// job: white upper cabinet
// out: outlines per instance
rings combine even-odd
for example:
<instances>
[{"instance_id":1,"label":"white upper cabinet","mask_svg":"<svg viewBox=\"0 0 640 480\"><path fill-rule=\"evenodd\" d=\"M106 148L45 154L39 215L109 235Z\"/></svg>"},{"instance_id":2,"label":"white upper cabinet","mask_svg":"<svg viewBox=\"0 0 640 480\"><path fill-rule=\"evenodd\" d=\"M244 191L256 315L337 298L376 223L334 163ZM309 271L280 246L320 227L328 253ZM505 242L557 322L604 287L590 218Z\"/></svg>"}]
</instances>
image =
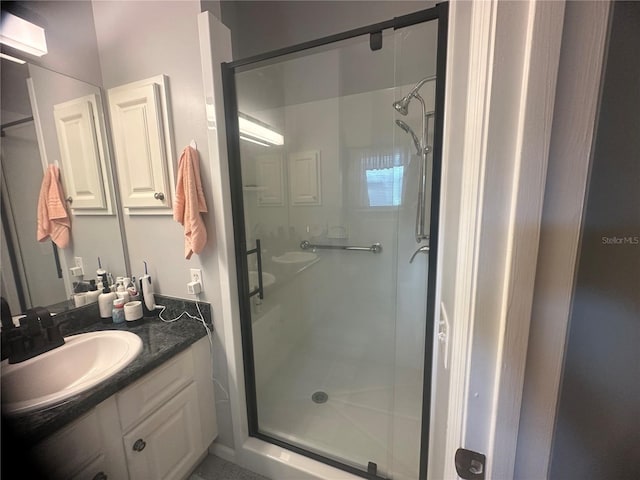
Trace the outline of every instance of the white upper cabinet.
<instances>
[{"instance_id":1,"label":"white upper cabinet","mask_svg":"<svg viewBox=\"0 0 640 480\"><path fill-rule=\"evenodd\" d=\"M291 203L293 206L310 205L321 205L320 155L320 151L308 151L289 154L289 186Z\"/></svg>"},{"instance_id":2,"label":"white upper cabinet","mask_svg":"<svg viewBox=\"0 0 640 480\"><path fill-rule=\"evenodd\" d=\"M100 101L97 95L89 95L66 102L54 105L54 116L61 158L61 172L69 204L74 214L113 214L109 178L105 146L105 136Z\"/></svg>"},{"instance_id":3,"label":"white upper cabinet","mask_svg":"<svg viewBox=\"0 0 640 480\"><path fill-rule=\"evenodd\" d=\"M258 205L263 206L284 206L283 178L282 163L282 156L278 154L275 155L264 155L256 158L256 176L258 184Z\"/></svg>"},{"instance_id":4,"label":"white upper cabinet","mask_svg":"<svg viewBox=\"0 0 640 480\"><path fill-rule=\"evenodd\" d=\"M168 115L167 78L163 75L117 87L108 91L117 169L123 206L129 214L171 214L171 200L174 189L173 149L171 143L172 134Z\"/></svg>"}]
</instances>

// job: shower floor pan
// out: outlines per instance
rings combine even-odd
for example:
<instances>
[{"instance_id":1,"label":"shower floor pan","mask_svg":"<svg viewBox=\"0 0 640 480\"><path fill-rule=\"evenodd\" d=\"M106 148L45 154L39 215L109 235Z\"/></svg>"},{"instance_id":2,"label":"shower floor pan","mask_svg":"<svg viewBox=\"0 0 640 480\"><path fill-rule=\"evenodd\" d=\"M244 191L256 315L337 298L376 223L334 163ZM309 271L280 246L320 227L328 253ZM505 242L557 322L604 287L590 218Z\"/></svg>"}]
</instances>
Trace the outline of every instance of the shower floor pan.
<instances>
[{"instance_id":1,"label":"shower floor pan","mask_svg":"<svg viewBox=\"0 0 640 480\"><path fill-rule=\"evenodd\" d=\"M375 462L382 474L395 480L415 479L418 475L421 401L422 389L421 372L417 369L394 370L376 362L375 353L365 349L359 357L351 350L348 358L336 355L335 345L328 351L321 346L306 343L298 346L266 384L258 387L258 415L261 432L365 470L368 462ZM325 402L317 403L311 398L321 392L328 394Z\"/></svg>"}]
</instances>

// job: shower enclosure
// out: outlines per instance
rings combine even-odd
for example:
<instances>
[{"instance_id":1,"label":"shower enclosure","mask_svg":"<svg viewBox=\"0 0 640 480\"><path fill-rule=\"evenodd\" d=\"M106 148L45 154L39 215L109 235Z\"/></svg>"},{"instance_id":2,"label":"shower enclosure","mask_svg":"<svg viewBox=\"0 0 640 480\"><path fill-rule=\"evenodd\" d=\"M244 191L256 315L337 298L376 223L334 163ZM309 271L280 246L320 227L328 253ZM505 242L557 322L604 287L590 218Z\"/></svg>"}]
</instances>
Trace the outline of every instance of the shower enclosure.
<instances>
[{"instance_id":1,"label":"shower enclosure","mask_svg":"<svg viewBox=\"0 0 640 480\"><path fill-rule=\"evenodd\" d=\"M447 3L433 8L316 41L223 65L223 76L240 306L249 434L366 478L423 479L427 470L434 323L438 217L447 20Z\"/></svg>"}]
</instances>

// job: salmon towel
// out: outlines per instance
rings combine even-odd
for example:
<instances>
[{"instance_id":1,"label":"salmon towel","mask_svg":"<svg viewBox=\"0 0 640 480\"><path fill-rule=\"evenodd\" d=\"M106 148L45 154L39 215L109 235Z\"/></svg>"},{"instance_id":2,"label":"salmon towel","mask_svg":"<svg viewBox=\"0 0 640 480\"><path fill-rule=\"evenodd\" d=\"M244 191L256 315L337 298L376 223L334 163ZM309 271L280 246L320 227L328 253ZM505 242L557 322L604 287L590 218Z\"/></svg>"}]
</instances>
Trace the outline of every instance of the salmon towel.
<instances>
[{"instance_id":1,"label":"salmon towel","mask_svg":"<svg viewBox=\"0 0 640 480\"><path fill-rule=\"evenodd\" d=\"M40 191L37 209L37 239L40 243L49 237L58 247L63 249L69 246L71 225L70 216L67 210L62 186L60 182L60 172L57 166L50 164L45 172Z\"/></svg>"},{"instance_id":2,"label":"salmon towel","mask_svg":"<svg viewBox=\"0 0 640 480\"><path fill-rule=\"evenodd\" d=\"M184 226L185 244L185 258L190 259L193 253L199 254L203 250L207 240L206 228L201 214L208 211L202 187L199 166L199 160L198 151L188 145L182 153L179 162L176 189L176 196L173 213L174 219Z\"/></svg>"}]
</instances>

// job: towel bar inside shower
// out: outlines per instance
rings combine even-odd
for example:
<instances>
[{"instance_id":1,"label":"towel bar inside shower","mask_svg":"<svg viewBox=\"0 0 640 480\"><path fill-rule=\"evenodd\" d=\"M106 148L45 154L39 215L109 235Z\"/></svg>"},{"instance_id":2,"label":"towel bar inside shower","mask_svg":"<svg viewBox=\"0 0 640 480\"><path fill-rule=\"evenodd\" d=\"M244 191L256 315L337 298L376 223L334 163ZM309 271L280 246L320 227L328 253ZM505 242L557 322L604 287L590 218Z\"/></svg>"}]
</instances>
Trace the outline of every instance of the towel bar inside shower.
<instances>
[{"instance_id":1,"label":"towel bar inside shower","mask_svg":"<svg viewBox=\"0 0 640 480\"><path fill-rule=\"evenodd\" d=\"M312 244L308 241L304 241L300 243L300 248L304 250L330 249L339 250L362 251L367 251L373 253L381 253L382 249L382 245L379 243L375 243L370 246L360 246L338 245L332 245Z\"/></svg>"}]
</instances>

